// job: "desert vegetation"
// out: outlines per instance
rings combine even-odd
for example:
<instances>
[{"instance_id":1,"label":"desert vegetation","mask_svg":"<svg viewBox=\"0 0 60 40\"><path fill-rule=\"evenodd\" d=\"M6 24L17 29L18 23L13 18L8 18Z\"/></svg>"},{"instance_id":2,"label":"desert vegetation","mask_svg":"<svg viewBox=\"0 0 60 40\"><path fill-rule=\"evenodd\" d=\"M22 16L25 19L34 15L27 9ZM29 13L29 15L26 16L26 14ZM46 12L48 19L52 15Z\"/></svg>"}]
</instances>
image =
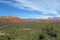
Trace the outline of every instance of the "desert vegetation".
<instances>
[{"instance_id":1,"label":"desert vegetation","mask_svg":"<svg viewBox=\"0 0 60 40\"><path fill-rule=\"evenodd\" d=\"M0 22L0 40L60 40L60 24L59 26L60 23L59 22L55 23L51 23L53 22L49 23L45 23L35 22L29 22L23 23L19 23L5 22Z\"/></svg>"}]
</instances>

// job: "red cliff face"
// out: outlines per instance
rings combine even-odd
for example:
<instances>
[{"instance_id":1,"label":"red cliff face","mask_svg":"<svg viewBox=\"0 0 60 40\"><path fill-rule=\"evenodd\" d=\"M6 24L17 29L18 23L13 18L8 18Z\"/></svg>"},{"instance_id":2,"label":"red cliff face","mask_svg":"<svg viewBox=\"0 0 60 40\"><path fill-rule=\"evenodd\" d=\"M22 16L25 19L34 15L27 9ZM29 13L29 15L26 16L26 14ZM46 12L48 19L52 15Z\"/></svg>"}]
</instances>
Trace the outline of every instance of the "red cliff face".
<instances>
[{"instance_id":1,"label":"red cliff face","mask_svg":"<svg viewBox=\"0 0 60 40\"><path fill-rule=\"evenodd\" d=\"M7 16L5 17L0 17L0 22L19 22L21 20L17 17L13 16Z\"/></svg>"},{"instance_id":2,"label":"red cliff face","mask_svg":"<svg viewBox=\"0 0 60 40\"><path fill-rule=\"evenodd\" d=\"M2 16L4 17L0 17L0 22L28 22L28 20L26 19L22 19L15 16L4 16L6 17Z\"/></svg>"},{"instance_id":3,"label":"red cliff face","mask_svg":"<svg viewBox=\"0 0 60 40\"><path fill-rule=\"evenodd\" d=\"M47 20L46 18L44 22L48 23L51 22L52 22L52 18L47 18Z\"/></svg>"},{"instance_id":4,"label":"red cliff face","mask_svg":"<svg viewBox=\"0 0 60 40\"><path fill-rule=\"evenodd\" d=\"M20 22L29 22L29 20L25 19L20 19Z\"/></svg>"},{"instance_id":5,"label":"red cliff face","mask_svg":"<svg viewBox=\"0 0 60 40\"><path fill-rule=\"evenodd\" d=\"M0 22L32 22L27 19L22 19L15 16L3 16L1 17L0 18ZM46 18L48 19L39 19L35 21L38 22L46 22L47 23L52 22L52 19L50 18Z\"/></svg>"},{"instance_id":6,"label":"red cliff face","mask_svg":"<svg viewBox=\"0 0 60 40\"><path fill-rule=\"evenodd\" d=\"M37 22L41 22L42 23L43 22L47 23L52 22L52 18L48 18L46 19L38 19Z\"/></svg>"}]
</instances>

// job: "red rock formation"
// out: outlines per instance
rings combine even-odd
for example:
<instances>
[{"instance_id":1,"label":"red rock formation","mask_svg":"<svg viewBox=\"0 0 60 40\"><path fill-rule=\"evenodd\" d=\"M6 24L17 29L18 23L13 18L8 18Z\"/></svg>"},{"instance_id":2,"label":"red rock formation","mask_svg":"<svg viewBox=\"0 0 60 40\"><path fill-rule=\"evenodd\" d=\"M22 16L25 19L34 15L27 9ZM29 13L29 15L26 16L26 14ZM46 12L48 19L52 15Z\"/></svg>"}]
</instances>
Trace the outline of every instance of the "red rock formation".
<instances>
[{"instance_id":1,"label":"red rock formation","mask_svg":"<svg viewBox=\"0 0 60 40\"><path fill-rule=\"evenodd\" d=\"M27 19L17 18L19 17L13 16L4 16L0 17L0 22L32 22ZM52 22L52 19L50 18L46 18L48 19L39 19L35 21L38 22L44 22L49 23L47 22Z\"/></svg>"},{"instance_id":2,"label":"red rock formation","mask_svg":"<svg viewBox=\"0 0 60 40\"><path fill-rule=\"evenodd\" d=\"M44 20L42 19L38 19L37 22L44 22Z\"/></svg>"},{"instance_id":3,"label":"red rock formation","mask_svg":"<svg viewBox=\"0 0 60 40\"><path fill-rule=\"evenodd\" d=\"M26 19L22 19L15 16L2 16L4 17L0 17L0 22L30 22Z\"/></svg>"},{"instance_id":4,"label":"red rock formation","mask_svg":"<svg viewBox=\"0 0 60 40\"><path fill-rule=\"evenodd\" d=\"M0 22L19 22L20 19L18 17L12 16L3 16L5 17L0 17Z\"/></svg>"},{"instance_id":5,"label":"red rock formation","mask_svg":"<svg viewBox=\"0 0 60 40\"><path fill-rule=\"evenodd\" d=\"M52 22L52 18L48 17L50 18L45 19L44 23L45 21L47 23Z\"/></svg>"},{"instance_id":6,"label":"red rock formation","mask_svg":"<svg viewBox=\"0 0 60 40\"><path fill-rule=\"evenodd\" d=\"M35 22L42 22L40 23L44 22L47 23L52 22L52 18L48 17L50 18L44 19L39 19Z\"/></svg>"}]
</instances>

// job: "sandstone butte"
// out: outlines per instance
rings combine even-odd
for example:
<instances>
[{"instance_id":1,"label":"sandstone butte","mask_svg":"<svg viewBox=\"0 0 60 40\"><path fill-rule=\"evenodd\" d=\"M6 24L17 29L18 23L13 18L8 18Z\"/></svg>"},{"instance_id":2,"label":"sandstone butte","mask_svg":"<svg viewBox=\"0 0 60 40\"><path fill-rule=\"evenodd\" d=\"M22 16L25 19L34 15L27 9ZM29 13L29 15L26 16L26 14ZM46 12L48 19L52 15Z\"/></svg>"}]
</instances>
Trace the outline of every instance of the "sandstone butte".
<instances>
[{"instance_id":1,"label":"sandstone butte","mask_svg":"<svg viewBox=\"0 0 60 40\"><path fill-rule=\"evenodd\" d=\"M21 19L15 16L1 16L0 18L0 22L26 22L29 21L25 19Z\"/></svg>"},{"instance_id":2,"label":"sandstone butte","mask_svg":"<svg viewBox=\"0 0 60 40\"><path fill-rule=\"evenodd\" d=\"M27 19L24 19L14 16L0 16L0 22L32 22ZM48 19L37 19L36 22L46 22L47 23L52 21L52 19L50 18L46 18Z\"/></svg>"},{"instance_id":3,"label":"sandstone butte","mask_svg":"<svg viewBox=\"0 0 60 40\"><path fill-rule=\"evenodd\" d=\"M53 21L53 19L49 17L50 18L44 19L38 19L37 22L43 22L48 23Z\"/></svg>"},{"instance_id":4,"label":"sandstone butte","mask_svg":"<svg viewBox=\"0 0 60 40\"><path fill-rule=\"evenodd\" d=\"M45 19L44 22L47 23L48 23L53 21L52 18L48 17L50 18Z\"/></svg>"}]
</instances>

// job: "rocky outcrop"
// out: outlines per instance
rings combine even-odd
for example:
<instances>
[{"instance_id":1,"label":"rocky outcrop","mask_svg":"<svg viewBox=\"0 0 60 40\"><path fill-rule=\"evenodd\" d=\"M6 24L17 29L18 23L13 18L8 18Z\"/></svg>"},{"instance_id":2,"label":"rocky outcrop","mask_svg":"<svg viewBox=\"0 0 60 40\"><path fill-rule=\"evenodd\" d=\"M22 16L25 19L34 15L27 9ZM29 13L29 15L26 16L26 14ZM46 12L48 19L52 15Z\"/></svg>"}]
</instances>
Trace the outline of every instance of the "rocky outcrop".
<instances>
[{"instance_id":1,"label":"rocky outcrop","mask_svg":"<svg viewBox=\"0 0 60 40\"><path fill-rule=\"evenodd\" d=\"M14 16L0 16L0 22L43 22L47 23L52 22L60 22L60 17L52 18L48 17L50 18L44 19L27 19L21 18Z\"/></svg>"},{"instance_id":2,"label":"rocky outcrop","mask_svg":"<svg viewBox=\"0 0 60 40\"><path fill-rule=\"evenodd\" d=\"M47 23L52 22L53 19L49 17L50 18L45 19L44 22Z\"/></svg>"},{"instance_id":3,"label":"rocky outcrop","mask_svg":"<svg viewBox=\"0 0 60 40\"><path fill-rule=\"evenodd\" d=\"M19 22L20 20L18 17L14 16L3 16L1 17L0 18L0 22Z\"/></svg>"},{"instance_id":4,"label":"rocky outcrop","mask_svg":"<svg viewBox=\"0 0 60 40\"><path fill-rule=\"evenodd\" d=\"M1 16L0 18L0 22L30 22L26 19L23 19L15 16Z\"/></svg>"}]
</instances>

